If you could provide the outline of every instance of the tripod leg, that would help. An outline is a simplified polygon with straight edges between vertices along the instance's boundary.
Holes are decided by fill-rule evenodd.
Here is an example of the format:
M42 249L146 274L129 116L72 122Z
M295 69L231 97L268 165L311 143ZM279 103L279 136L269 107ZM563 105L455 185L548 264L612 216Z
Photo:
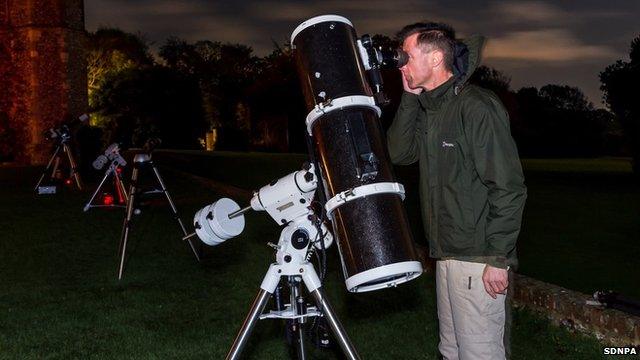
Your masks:
M239 358L248 341L250 335L255 325L272 295L275 291L280 281L280 276L278 272L278 268L272 264L269 268L264 278L259 291L245 320L234 342L225 359L228 360L234 360Z
M298 358L298 360L306 360L306 354L304 340L304 331L303 324L300 322L296 320L295 323L295 336L296 347Z
M152 168L161 187L161 189L165 195L169 203L175 219L176 219L185 237L189 234L186 229L182 221L179 216L178 212L162 179L159 172L156 167L152 162L151 164ZM200 261L200 256L199 252L195 247L191 239L188 240L188 242L197 260Z
M56 178L59 169L61 156L59 155L54 159L53 166L50 177L52 179Z
M60 145L58 145L55 150L50 159L47 165L43 171L35 187L34 186L34 191L38 191L37 190L50 168L54 160L57 156L60 149Z
M128 195L126 191L125 185L124 185L121 174L117 172L117 166L114 172L116 186L120 202L124 202L126 205L128 202Z
M293 276L295 277L290 277L289 283L291 288L290 295L290 300L291 306L295 306L296 314L301 315L306 314L306 305L302 296L300 286L301 278ZM306 354L304 340L304 318L300 319L296 319L292 320L293 332L293 340L296 348L298 360L306 360Z
M232 360L239 359L240 355L247 343L250 335L253 329L269 300L272 294L261 288L253 303L249 313L246 318L234 342L225 359L228 360Z
M123 275L126 253L126 249L127 245L131 219L133 213L136 188L138 173L138 168L136 165L133 170L129 193L130 195L126 210L126 214L123 225L120 244L120 261L118 273L118 279L121 280Z
M84 207L83 210L85 212L89 210L94 199L109 176L111 172L112 168L109 168L103 177L100 183L91 197Z
M348 336L327 299L322 287L318 287L314 291L310 292L318 307L323 313L329 324L346 357L353 360L360 359L360 356L348 337Z
M64 150L67 154L71 169L71 176L73 176L77 186L79 190L82 190L83 186L80 176L78 172L76 163L71 152L71 150L69 146L65 143L64 145L63 143L64 149Z

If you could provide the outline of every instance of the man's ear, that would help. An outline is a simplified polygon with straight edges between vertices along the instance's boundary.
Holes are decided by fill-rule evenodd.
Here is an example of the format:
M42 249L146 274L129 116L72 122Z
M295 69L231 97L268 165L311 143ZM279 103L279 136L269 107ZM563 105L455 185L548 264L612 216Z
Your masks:
M435 68L436 67L440 66L443 63L444 59L444 55L442 51L438 50L434 50L431 54L431 63L430 65Z

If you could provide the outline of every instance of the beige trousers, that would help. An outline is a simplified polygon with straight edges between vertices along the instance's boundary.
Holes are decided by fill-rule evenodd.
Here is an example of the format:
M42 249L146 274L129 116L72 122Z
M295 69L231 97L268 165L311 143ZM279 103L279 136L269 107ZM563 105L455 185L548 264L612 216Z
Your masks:
M482 280L482 276L485 264L454 260L441 260L436 263L436 279L437 305L440 337L439 350L444 359L449 360L505 360L504 336L505 316L505 295L498 295L497 299L493 299L485 290Z

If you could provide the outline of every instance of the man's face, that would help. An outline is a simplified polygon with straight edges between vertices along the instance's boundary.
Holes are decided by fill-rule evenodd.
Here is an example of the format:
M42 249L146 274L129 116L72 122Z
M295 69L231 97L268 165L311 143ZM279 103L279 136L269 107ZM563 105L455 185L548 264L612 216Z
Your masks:
M418 33L411 35L404 40L402 48L408 55L408 63L399 69L406 78L408 86L415 89L419 87L426 88L433 75L433 69L431 65L433 51L419 47L417 43Z

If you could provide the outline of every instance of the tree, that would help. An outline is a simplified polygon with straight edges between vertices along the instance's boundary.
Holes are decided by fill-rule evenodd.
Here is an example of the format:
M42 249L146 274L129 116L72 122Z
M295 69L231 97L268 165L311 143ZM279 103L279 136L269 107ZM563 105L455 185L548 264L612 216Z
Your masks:
M109 142L117 141L129 145L142 146L149 136L159 136L163 142L163 147L174 148L200 148L198 140L206 130L206 124L203 117L200 93L196 82L171 69L159 65L142 68L132 68L121 71L107 78L96 92L96 108L100 117L104 120L104 125Z
M305 132L306 128L304 120L306 113L306 108L300 81L297 74L294 57L289 45L281 47L276 44L272 53L262 59L259 64L257 80L247 89L247 100L251 109L252 133L252 145L254 149L274 151L283 151L306 152Z
M199 41L192 44L176 38L170 38L160 49L160 56L168 67L175 70L197 82L200 90L205 117L211 127L219 128L221 132L219 139L219 148L240 149L247 146L238 146L248 141L248 134L242 135L237 131L247 127L243 123L246 117L238 115L243 108L242 104L246 99L246 89L257 80L260 60L252 54L252 48L238 44L226 44L210 41Z
M539 92L540 97L545 101L547 106L560 110L564 110L576 112L593 111L593 104L589 102L583 92L578 88L565 85L558 85L550 84L542 87Z
M614 114L621 124L630 147L632 158L632 167L635 175L640 176L640 100L640 91L637 86L640 82L640 35L632 40L630 48L630 61L619 60L607 67L604 71L600 73L600 80L602 84L600 88L603 92L603 99L605 103Z
M543 87L539 90L533 87L520 89L516 95L518 107L518 113L522 122L522 131L517 138L520 151L527 156L541 156L545 157L568 156L572 157L583 156L596 156L602 154L607 117L602 111L595 110L582 91L574 87L550 84Z
M153 64L153 59L149 51L148 44L142 36L125 32L121 30L113 28L102 28L93 33L89 33L87 52L87 74L89 98L90 105L93 106L95 101L94 96L94 92L100 88L105 79L123 70L144 66L149 66Z
M510 91L510 83L511 79L501 71L481 64L470 77L469 82L493 91L500 96L500 95Z

